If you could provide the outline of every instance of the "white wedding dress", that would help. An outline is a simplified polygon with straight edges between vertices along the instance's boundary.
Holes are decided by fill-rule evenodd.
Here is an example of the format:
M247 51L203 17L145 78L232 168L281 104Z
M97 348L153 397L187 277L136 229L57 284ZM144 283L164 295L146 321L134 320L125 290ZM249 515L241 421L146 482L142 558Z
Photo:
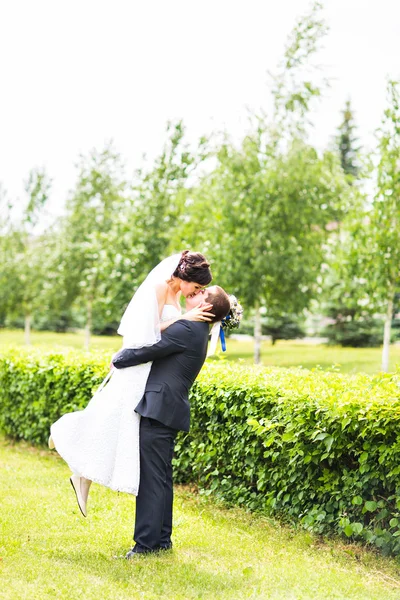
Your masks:
M134 410L143 396L152 362L136 366L113 370L110 380L101 390L94 395L84 410L65 414L51 426L51 435L57 451L67 463L73 473L115 490L137 495L138 491L140 472L139 449L139 434L140 416ZM177 316L181 313L174 305L164 305L160 321L165 321Z

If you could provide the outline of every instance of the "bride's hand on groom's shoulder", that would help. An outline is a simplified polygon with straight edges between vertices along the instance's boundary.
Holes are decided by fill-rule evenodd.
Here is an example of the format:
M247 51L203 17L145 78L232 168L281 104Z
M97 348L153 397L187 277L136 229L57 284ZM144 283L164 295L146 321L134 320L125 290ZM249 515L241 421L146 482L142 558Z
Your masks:
M215 315L210 312L213 307L211 303L206 302L202 302L202 303L192 309L188 311L182 315L182 319L193 321L197 321L210 322Z

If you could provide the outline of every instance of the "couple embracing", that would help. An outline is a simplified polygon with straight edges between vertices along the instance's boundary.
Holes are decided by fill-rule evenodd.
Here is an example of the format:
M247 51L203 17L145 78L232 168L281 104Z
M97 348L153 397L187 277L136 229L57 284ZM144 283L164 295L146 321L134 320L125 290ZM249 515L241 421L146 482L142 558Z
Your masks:
M175 437L179 430L188 431L190 422L189 391L206 358L210 325L214 322L212 342L217 340L220 322L231 312L230 299L223 289L217 286L206 287L212 278L209 264L202 254L187 251L167 258L152 270L133 297L122 318L118 333L123 336L123 347L113 358L113 368L103 385L84 410L66 414L52 425L49 445L57 451L69 465L73 474L70 480L82 514L86 516L86 506L91 483L95 482L115 490L136 495L135 546L125 556L130 559L140 554L157 552L171 548L173 491L172 464ZM186 299L186 312L182 315L179 301L182 294Z

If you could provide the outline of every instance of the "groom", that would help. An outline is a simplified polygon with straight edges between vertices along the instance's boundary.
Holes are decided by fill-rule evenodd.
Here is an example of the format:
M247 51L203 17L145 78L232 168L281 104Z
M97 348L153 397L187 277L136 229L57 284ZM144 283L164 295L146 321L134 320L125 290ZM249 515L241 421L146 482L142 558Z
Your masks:
M136 501L136 514L134 538L135 546L127 553L126 558L133 558L138 554L150 553L171 548L173 491L172 462L175 438L178 430L189 431L190 421L190 405L188 399L189 391L206 358L209 332L209 323L180 319L163 331L161 340L156 345L134 349L125 348L114 356L113 363L116 368L124 368L153 361L144 395L135 410L141 415L140 430L140 480L139 491ZM229 298L223 289L217 286L212 286L193 297L186 299L186 308L189 310L203 302L211 303L212 323L222 320L231 311Z

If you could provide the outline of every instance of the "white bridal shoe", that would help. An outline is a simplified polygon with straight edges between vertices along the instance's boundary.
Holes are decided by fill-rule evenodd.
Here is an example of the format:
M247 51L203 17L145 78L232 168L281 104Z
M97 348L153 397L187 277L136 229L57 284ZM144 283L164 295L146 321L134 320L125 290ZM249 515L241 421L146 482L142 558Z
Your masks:
M78 505L83 516L86 517L87 515L87 511L86 507L90 486L92 482L88 479L75 475L71 475L70 480L71 484L75 492Z
M54 449L55 449L54 441L53 440L51 434L50 435L48 439L48 446L51 450Z

